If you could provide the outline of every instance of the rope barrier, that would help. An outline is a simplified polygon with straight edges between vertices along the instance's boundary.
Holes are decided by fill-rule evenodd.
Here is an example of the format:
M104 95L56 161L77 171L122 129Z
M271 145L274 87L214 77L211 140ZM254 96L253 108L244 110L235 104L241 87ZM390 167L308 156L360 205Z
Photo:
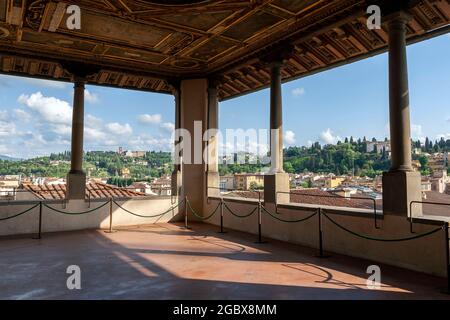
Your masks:
M135 213L125 208L119 204L114 200L113 199L113 203L117 205L119 208L132 215L137 216L143 218L152 218L161 217L180 206L185 200L183 200L176 205L171 207L167 210L162 213L155 215L148 216Z
M225 202L224 201L224 205L227 210L234 216L240 218L245 218L249 217L255 213L258 208L259 207L256 207L249 213L245 215L238 215L231 210Z
M56 208L51 207L44 203L42 204L46 207L58 213L69 215L81 215L91 213L103 207L109 203L111 201L109 201L93 209L81 212L68 212L56 209Z
M4 221L12 219L22 215L29 212L39 206L39 203L30 208L22 212L12 216L4 218L1 218L0 221Z
M378 238L359 234L339 224L331 218L326 214L322 213L329 221L339 228L355 236L368 240L386 242L398 242L412 240L428 236L437 232L444 229L443 228L442 226L441 226L428 232L409 237L404 238L388 239Z
M206 217L200 216L192 207L189 200L188 199L187 204L192 213L198 218L202 220L207 220L214 216L217 211L220 207L221 204L219 203L218 205L212 213Z
M286 220L278 217L272 213L267 210L263 205L262 208L267 214L273 218L282 222L291 223L297 223L306 221L317 215L317 211L310 215L304 218L296 220Z

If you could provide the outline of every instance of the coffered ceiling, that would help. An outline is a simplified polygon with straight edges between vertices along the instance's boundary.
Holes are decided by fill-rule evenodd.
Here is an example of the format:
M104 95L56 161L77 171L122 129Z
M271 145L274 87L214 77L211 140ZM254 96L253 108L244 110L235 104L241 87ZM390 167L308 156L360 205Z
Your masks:
M385 28L370 31L366 26L368 0L210 0L198 1L178 0L80 0L71 2L50 0L0 0L0 71L4 73L70 81L71 76L65 67L68 63L85 64L94 67L99 71L89 77L89 83L119 87L161 92L171 92L170 80L197 77L215 77L219 82L219 95L222 100L265 87L269 84L269 72L261 56L288 44L295 49L285 62L282 72L284 81L304 76L334 66L350 62L385 50L387 45L387 32ZM412 1L409 11L414 18L407 25L408 39L412 41L447 32L450 24L450 0ZM66 6L76 3L81 9L81 30L70 30L66 23L70 15L66 13Z

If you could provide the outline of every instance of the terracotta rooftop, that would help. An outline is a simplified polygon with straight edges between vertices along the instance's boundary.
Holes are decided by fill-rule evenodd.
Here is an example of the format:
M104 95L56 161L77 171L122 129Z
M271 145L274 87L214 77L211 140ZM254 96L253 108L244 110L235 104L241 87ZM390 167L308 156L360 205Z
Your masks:
M97 199L103 198L118 197L134 197L145 196L145 193L136 192L132 190L113 186L101 183L87 183L86 186L86 198ZM47 185L49 184L40 185L24 184L23 188L35 194L38 198L47 200L54 199L58 200L65 199L66 195L66 184Z
M450 217L450 194L441 193L434 191L424 192L426 197L422 201L427 202L443 203L448 204L448 206L440 205L433 205L427 204L423 205L423 214L428 215L446 216Z
M324 191L317 189L306 189L302 190L291 190L290 201L293 203L312 204L324 206L330 206L367 209L373 209L373 202L370 198L364 199L351 199L340 196ZM239 191L229 194L232 196L258 199L258 192L250 191ZM375 201L377 205L377 209L381 209L382 204L380 200Z

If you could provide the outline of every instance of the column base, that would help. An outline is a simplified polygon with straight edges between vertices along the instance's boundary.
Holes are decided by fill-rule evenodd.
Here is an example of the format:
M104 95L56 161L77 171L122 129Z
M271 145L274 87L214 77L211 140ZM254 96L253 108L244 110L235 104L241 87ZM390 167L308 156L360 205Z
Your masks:
M66 198L66 199L73 200L80 200L80 199L84 200L86 197L86 175L85 173L81 171L82 172L69 172L67 176L66 189L67 189Z
M407 171L395 171L391 172L384 172L382 181L383 185L383 210L384 214L399 215L408 217L410 212L410 205L411 201L422 201L421 182L421 176L419 172ZM421 205L417 204L413 208L413 216L417 216L422 215Z
M286 193L290 191L289 175L286 173L275 173L277 174L264 175L264 203L276 204L285 203L289 203L290 199L290 195Z
M207 195L211 197L216 197L220 196L220 191L219 187L220 185L220 181L219 172L207 172Z

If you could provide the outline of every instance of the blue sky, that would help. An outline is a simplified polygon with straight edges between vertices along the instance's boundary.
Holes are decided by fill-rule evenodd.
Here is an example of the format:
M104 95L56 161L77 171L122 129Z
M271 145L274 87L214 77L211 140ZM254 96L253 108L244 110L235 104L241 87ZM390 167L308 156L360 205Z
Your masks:
M306 145L312 142L333 143L348 136L384 139L388 134L388 106L387 55L383 54L372 58L287 83L283 85L283 105L285 145ZM0 75L0 154L23 158L27 158L70 149L70 124L72 97L72 84ZM126 149L141 150L170 150L174 116L174 100L171 95L167 95L87 85L85 145L85 150L116 150L120 146ZM426 136L435 139L441 136L450 139L450 58L450 35L443 36L413 45L408 48L410 94L413 138L422 140ZM269 90L264 90L220 103L220 129L256 129L267 128L269 124Z

